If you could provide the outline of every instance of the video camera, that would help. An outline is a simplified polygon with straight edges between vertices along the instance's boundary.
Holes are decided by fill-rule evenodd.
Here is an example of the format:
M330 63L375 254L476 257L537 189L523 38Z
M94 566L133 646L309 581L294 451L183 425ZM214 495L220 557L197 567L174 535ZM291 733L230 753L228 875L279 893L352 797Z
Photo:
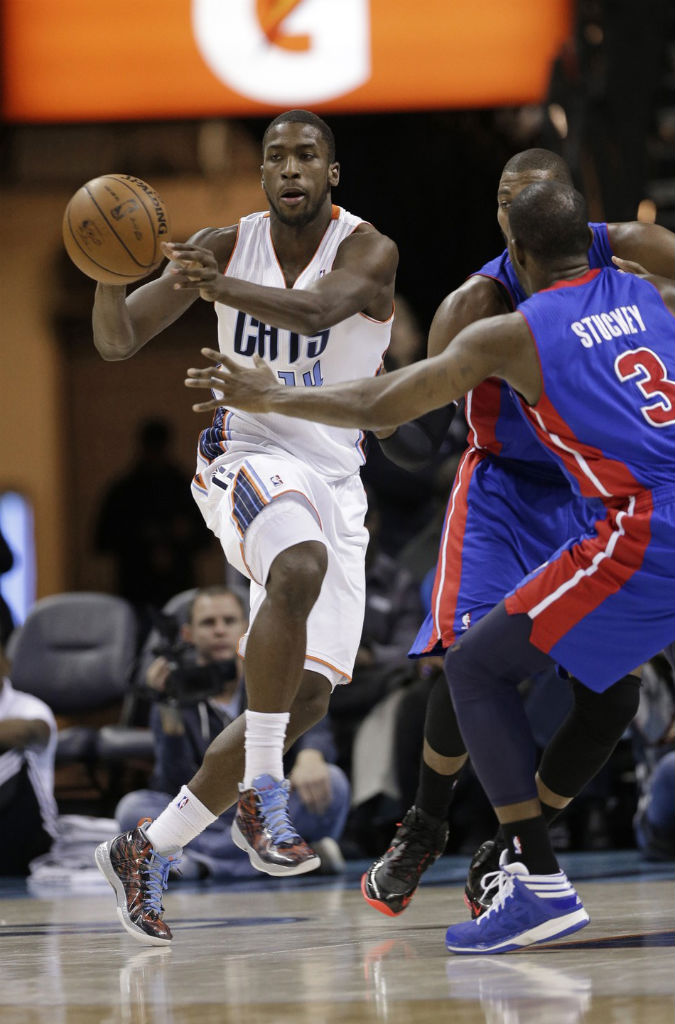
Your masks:
M147 687L147 695L155 701L177 705L191 705L199 703L222 692L227 682L236 678L236 663L234 659L215 661L203 666L194 663L194 646L180 639L180 623L175 617L164 613L154 613L153 617L155 628L161 638L159 643L152 648L152 652L155 657L165 657L172 667L162 692Z

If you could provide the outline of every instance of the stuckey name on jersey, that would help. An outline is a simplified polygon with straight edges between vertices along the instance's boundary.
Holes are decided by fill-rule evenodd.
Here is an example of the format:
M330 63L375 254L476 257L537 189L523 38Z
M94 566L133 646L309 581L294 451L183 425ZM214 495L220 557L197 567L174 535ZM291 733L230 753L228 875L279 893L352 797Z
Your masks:
M646 327L638 306L634 305L617 307L612 310L591 314L571 323L571 329L580 340L582 345L587 348L592 348L594 344L601 344L603 340L609 341L614 338L646 332Z

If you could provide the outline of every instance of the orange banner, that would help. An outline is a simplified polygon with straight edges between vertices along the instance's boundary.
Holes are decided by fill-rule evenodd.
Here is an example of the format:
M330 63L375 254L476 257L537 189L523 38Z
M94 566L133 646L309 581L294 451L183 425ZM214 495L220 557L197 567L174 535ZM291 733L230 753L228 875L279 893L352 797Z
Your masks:
M256 115L296 106L346 113L385 110L486 107L540 102L545 95L551 63L571 28L571 0L417 0L119 0L105 4L90 0L2 0L3 117L10 122L53 122Z

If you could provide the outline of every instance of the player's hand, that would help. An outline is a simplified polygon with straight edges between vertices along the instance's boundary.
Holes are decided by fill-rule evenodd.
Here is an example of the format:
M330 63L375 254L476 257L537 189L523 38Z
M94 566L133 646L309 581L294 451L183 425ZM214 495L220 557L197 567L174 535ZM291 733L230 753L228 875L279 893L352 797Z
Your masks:
M310 812L318 814L324 813L330 804L331 796L330 770L322 754L317 750L306 748L299 753L289 777L292 788L296 791L302 803Z
M191 408L196 412L206 412L224 405L246 411L259 412L268 412L271 402L271 396L281 385L265 362L258 356L254 356L255 368L242 367L223 354L204 347L200 353L218 365L199 368L189 368L184 383L187 388L198 388L215 391L216 395L211 400L195 404Z
M642 266L636 262L626 260L612 255L612 261L620 271L632 274L639 277L646 277L650 276L648 271Z
M163 252L173 264L169 271L173 278L173 288L178 290L189 289L199 289L200 296L207 301L215 302L218 298L218 286L222 277L212 250L186 243L162 243Z

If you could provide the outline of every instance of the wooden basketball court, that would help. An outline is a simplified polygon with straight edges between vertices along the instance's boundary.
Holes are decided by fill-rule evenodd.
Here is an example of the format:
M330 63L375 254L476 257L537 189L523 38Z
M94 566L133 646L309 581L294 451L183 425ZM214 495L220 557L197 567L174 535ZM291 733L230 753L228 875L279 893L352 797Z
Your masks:
M668 866L646 865L634 851L616 854L572 855L560 858L591 914L591 925L565 941L503 956L453 956L444 949L444 933L449 923L466 918L462 895L466 858L444 857L430 870L409 909L396 920L380 915L365 903L358 888L363 863L349 863L347 875L337 879L309 877L283 881L269 879L230 885L180 882L172 884L164 902L175 937L169 950L141 946L118 926L112 891L96 883L77 892L65 888L31 889L22 881L0 882L0 934L2 938L1 1024L325 1024L440 1024L672 1024L675 981L672 872Z

